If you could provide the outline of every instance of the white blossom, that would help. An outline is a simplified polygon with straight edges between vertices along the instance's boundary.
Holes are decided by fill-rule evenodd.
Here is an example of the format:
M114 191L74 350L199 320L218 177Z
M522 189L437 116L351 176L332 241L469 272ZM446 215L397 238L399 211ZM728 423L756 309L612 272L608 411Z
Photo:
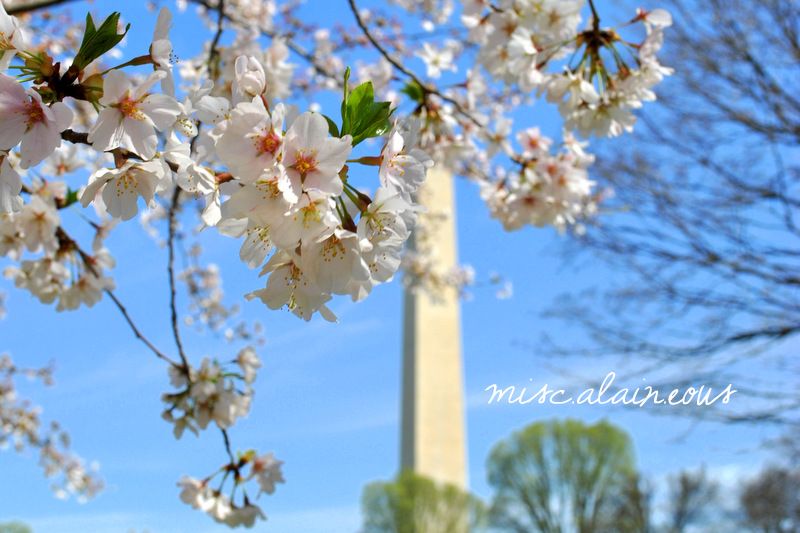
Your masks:
M22 187L22 183L19 174L12 166L9 160L7 153L0 152L0 214L19 211L23 204L20 194Z
M39 163L51 154L61 143L61 132L70 126L73 118L73 113L64 103L56 102L49 106L44 104L38 92L32 89L27 90L14 79L0 72L0 122L3 126L0 130L0 150L9 150L19 144L20 166L26 168Z
M103 169L93 174L80 196L81 203L84 207L101 197L103 204L110 215L125 220L133 218L138 212L138 198L143 198L148 205L152 204L155 194L160 182L164 179L164 168L158 161L141 162L129 161L117 169Z
M149 92L154 84L166 77L166 73L162 71L153 72L144 83L134 87L127 75L116 69L105 76L103 97L99 100L103 106L96 123L89 133L89 142L97 149L103 151L119 147L129 150L146 159L150 159L155 155L158 144L157 131L165 131L173 125L181 113L180 104L170 95Z
M15 17L9 16L0 1L0 70L6 70L16 53L25 49L27 44L25 32L20 26L18 21Z

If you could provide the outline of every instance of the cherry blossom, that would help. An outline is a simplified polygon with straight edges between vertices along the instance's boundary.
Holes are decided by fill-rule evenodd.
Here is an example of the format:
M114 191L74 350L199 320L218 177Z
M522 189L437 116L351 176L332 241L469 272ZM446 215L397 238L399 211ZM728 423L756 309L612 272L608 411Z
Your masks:
M61 143L60 133L69 127L73 118L73 112L64 103L56 102L50 106L44 104L38 92L31 90L26 91L23 86L7 75L0 73L0 117L3 127L0 131L0 150L10 150L20 143L20 167L26 168L39 163L51 154Z
M13 167L9 160L8 153L0 152L0 214L19 211L23 204L23 201L20 195L22 188L22 182L18 173Z
M129 150L146 159L150 159L155 155L158 144L157 131L164 131L173 126L181 111L179 104L170 95L149 92L154 84L167 76L164 71L157 71L150 75L145 82L135 87L126 74L120 71L112 71L106 75L103 88L104 92L100 102L103 106L96 123L89 133L88 141L98 150L107 150L119 147Z
M283 164L292 183L293 191L312 190L333 195L340 195L343 191L343 183L338 175L351 151L351 138L348 134L339 139L329 137L327 123L319 113L307 112L299 116L290 126L285 137Z
M410 122L406 124L398 125L390 135L385 147L381 154L381 162L379 174L382 183L386 186L391 186L408 195L414 193L424 181L428 169L432 166L433 162L427 154L418 148L418 123Z
M206 477L182 477L179 499L224 525L250 527L267 517L252 496L271 495L283 481L282 464L272 453L234 447L228 431L249 415L262 362L255 349L264 340L262 327L237 318L242 300L227 301L219 266L205 260L197 235L217 234L239 240L238 255L244 266L254 269L251 289L243 297L306 319L338 320L329 307L336 297L360 301L401 273L408 290L428 292L434 299L454 290L464 298L477 275L469 265L440 266L431 237L437 224L454 215L442 206L419 207L429 170L444 167L474 183L491 216L510 231L536 225L576 232L600 210L586 137L613 137L633 132L637 117L656 96L655 87L673 72L658 57L673 19L664 9L640 10L617 26L604 26L594 3L581 0L464 0L456 20L453 0L391 0L385 10L407 9L399 19L349 3L357 25L306 25L291 2L242 0L178 1L180 9L197 3L199 18L214 32L173 70L172 15L165 6L159 11L149 47L136 51L133 38L124 49L121 14L37 33L36 15L15 19L0 8L0 254L10 262L2 273L18 288L64 312L92 306L108 296L141 341L167 367L170 387L162 396L163 416L176 439L213 432L223 436L225 462ZM105 241L117 224L138 216L145 230L167 249L173 350L162 350L145 338L115 293L114 256ZM101 488L90 467L54 445L29 439L40 450L45 472L66 477L61 492L88 498ZM186 326L217 332L230 349L200 358L180 338ZM559 139L545 136L525 109L532 103L556 107L565 128ZM22 427L38 419L23 408L12 422ZM499 297L511 296L511 284L494 275ZM8 361L0 356L0 392L10 390L3 377ZM180 317L180 290L188 294L188 314ZM422 31L412 39L403 33L409 23ZM175 269L176 255L186 261L181 272ZM0 400L0 421L9 407Z
M160 181L164 178L163 168L158 161L142 162L128 161L120 169L100 170L91 176L89 182L81 195L81 204L85 207L95 201L99 194L105 208L111 216L127 220L133 218L138 212L138 198L143 198L148 205L152 203Z
M442 76L443 71L451 71L455 72L458 69L454 63L454 48L453 43L448 43L448 45L440 49L435 48L434 46L428 43L424 43L422 49L417 54L425 63L427 67L427 75L432 78L438 78Z
M319 312L322 317L329 321L336 321L336 317L325 304L333 297L328 293L323 292L301 269L288 253L278 251L267 263L262 270L262 274L270 274L266 287L246 295L247 299L259 299L271 309L279 309L285 306L294 314L308 321L315 312Z
M172 14L165 6L159 12L150 49L150 54L156 69L166 74L161 80L161 85L162 89L167 95L174 96L175 92L174 79L172 69L172 45L168 36L172 21Z
M216 147L221 159L226 163L233 174L242 180L253 182L266 173L270 173L273 166L283 157L283 122L286 110L279 104L272 113L268 113L260 99L252 102L241 103L234 108L227 126L218 141Z
M4 70L8 68L11 61L16 54L26 48L26 38L24 30L20 26L18 20L14 17L8 15L2 3L0 3L0 70Z
M285 482L281 470L283 462L276 459L273 453L269 453L255 458L252 465L251 476L256 478L261 492L268 494L273 494L276 488L276 484Z

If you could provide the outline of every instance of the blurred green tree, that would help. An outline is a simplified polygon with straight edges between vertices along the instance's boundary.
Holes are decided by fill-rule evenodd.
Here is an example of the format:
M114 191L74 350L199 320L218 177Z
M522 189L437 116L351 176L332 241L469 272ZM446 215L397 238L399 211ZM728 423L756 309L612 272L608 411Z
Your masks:
M640 533L649 527L649 498L641 488L635 466L631 441L627 433L604 420L589 426L576 420L534 423L497 444L488 459L488 478L496 492L490 510L491 525L502 530L523 533Z
M0 523L0 533L33 533L33 530L27 525L21 522L14 521L10 522Z
M363 533L462 533L466 531L477 531L482 525L485 515L485 507L479 499L455 486L438 484L432 480L409 471L404 471L392 482L374 482L365 488L362 499L362 508L364 520Z

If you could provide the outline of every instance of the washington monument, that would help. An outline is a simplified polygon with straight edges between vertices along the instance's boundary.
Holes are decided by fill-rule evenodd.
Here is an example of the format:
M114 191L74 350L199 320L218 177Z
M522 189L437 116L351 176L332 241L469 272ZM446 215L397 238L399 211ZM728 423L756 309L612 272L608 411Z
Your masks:
M465 488L467 484L464 410L459 297L455 288L449 287L434 298L423 290L415 292L407 289L405 294L404 316L401 449L401 469L408 469L435 480ZM457 265L455 208L453 175L446 168L436 167L429 171L426 181L419 193L419 201L428 211L421 215L414 245L416 250L430 250L436 272L443 272Z

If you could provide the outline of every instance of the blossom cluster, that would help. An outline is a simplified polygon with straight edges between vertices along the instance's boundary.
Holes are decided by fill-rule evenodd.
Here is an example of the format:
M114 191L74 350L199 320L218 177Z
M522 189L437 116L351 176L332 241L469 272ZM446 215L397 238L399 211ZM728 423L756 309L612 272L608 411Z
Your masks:
M55 479L52 488L56 496L63 499L73 495L80 501L88 500L103 488L103 483L96 475L97 465L86 466L83 460L69 451L70 440L68 435L55 421L45 424L41 417L41 408L19 398L14 381L15 376L23 376L41 381L45 385L52 385L52 369L48 367L37 369L19 368L7 354L0 354L0 449L11 446L18 452L28 449L38 451L40 464L46 477Z
M116 297L111 271L116 263L104 242L117 224L139 217L147 230L157 234L156 223L167 227L172 325L179 361L144 343L168 364L173 391L164 395L165 417L177 437L214 426L223 434L229 462L207 479L181 479L181 500L224 524L251 526L265 515L248 497L245 484L252 479L269 495L282 480L280 460L251 451L234 455L226 432L250 410L255 374L261 364L252 347L243 348L232 362L207 357L194 366L183 350L177 317L173 255L184 243L178 229L191 208L197 213L197 230L240 239L239 259L266 279L244 297L309 320L316 314L334 322L331 304L337 295L360 301L404 269L408 286L438 293L475 284L475 272L464 266L442 268L430 234L448 210L426 203L422 190L429 170L436 164L477 183L490 212L508 230L547 225L566 231L595 213L597 200L588 171L593 159L577 136L613 137L632 130L637 108L656 98L652 88L671 72L656 59L671 18L664 10L640 11L625 25L603 28L592 0L586 29L579 29L588 5L582 0L465 0L459 11L452 0L391 0L421 19L423 39L406 40L402 22L380 10L359 9L349 1L358 28L305 24L294 2L251 0L175 0L179 11L193 3L214 34L195 57L177 63L169 33L172 15L165 7L159 13L149 48L123 63L120 48L129 29L116 12L98 24L88 15L85 25L47 16L16 19L0 5L0 252L11 264L2 272L19 288L61 311L93 306L106 295L114 301L140 340L142 335ZM227 339L259 344L260 325L231 324L240 306L226 304L217 266L201 264L198 244L193 246L179 279L185 283L191 305L184 323L223 332ZM2 426L7 435L22 435L40 448L46 472L64 472L70 491L90 495L98 488L81 464L49 440L32 440L39 420L23 412ZM558 145L534 126L514 127L527 118L518 111L538 98L555 104L564 120L564 135ZM340 117L327 116L315 98L317 92L329 90L341 95ZM374 46L378 59L347 58L347 51L368 43ZM645 29L641 43L621 36L636 24ZM14 402L14 390L2 382L0 402ZM433 38L457 12L461 25ZM310 99L308 111L291 105L300 94ZM422 62L425 74L415 74L404 60ZM221 489L229 480L234 484L230 495Z
M225 293L222 286L222 277L219 267L213 263L206 265L197 263L189 266L179 275L179 279L185 283L191 302L189 306L190 314L184 318L184 323L189 326L194 325L200 329L207 328L214 332L222 332L225 339L229 342L236 340L251 342L261 345L265 342L263 337L264 329L262 323L256 320L251 323L242 319L235 321L241 306L237 303L229 305L224 302ZM193 260L200 254L199 246L193 246L189 253Z
M271 452L259 456L255 451L249 450L222 467L214 475L201 479L184 476L177 485L181 488L180 499L185 503L208 514L217 522L233 527L243 526L252 528L257 520L266 518L260 507L252 502L246 492L245 484L254 480L258 486L257 496L263 493L268 494L274 493L277 484L284 483L282 471L282 462L277 460ZM221 475L223 484L232 475L234 479L233 495L229 496L223 493L221 489L212 489L211 482L217 475ZM234 502L236 489L241 486L243 495L242 503L238 505Z
M168 406L161 416L173 425L173 434L179 439L187 428L197 436L199 430L206 429L212 420L220 429L227 429L233 426L237 419L248 414L252 399L252 384L255 380L257 369L261 367L261 362L252 347L246 347L240 351L233 362L237 368L233 370L227 370L218 362L205 357L198 369L191 366L173 365L169 366L170 384L179 391L164 394L162 399Z
M591 0L592 17L589 29L579 31L585 0L505 0L489 6L483 0L470 0L465 6L462 21L470 30L470 39L481 47L477 58L492 76L511 84L518 84L523 91L536 90L558 105L567 129L579 131L582 135L615 136L632 131L635 120L633 110L640 108L643 102L656 99L652 89L673 71L659 63L656 55L663 43L663 32L672 22L670 14L661 8L651 11L639 10L634 18L620 28L601 28L599 17ZM642 22L647 33L642 43L630 43L619 34L623 27ZM560 67L561 71L549 72L551 66ZM571 56L576 59L559 61Z
M475 60L482 68L469 69L464 82L451 84L464 90L431 91L428 86L410 84L408 92L420 102L418 112L423 119L422 147L430 152L437 162L444 162L477 183L493 217L499 219L508 231L527 226L554 225L557 229L580 228L580 220L596 213L594 185L586 173L592 159L574 136L614 137L633 130L636 110L656 98L653 88L673 71L658 62L657 55L663 43L665 30L673 23L665 9L638 10L632 19L615 27L603 27L593 1L588 1L590 14L585 29L580 28L588 7L586 0L504 0L497 2L471 0L464 2L459 18L467 31L468 47L451 38L438 46L425 42L416 55L425 62L428 77L435 79L457 70L460 57L475 49ZM537 127L524 127L514 132L515 117L510 113L531 100L530 94L555 104L564 121L563 152L558 156L545 156L542 148L528 146L540 133ZM423 12L432 19L451 16L440 2L398 1L406 9ZM644 29L641 40L636 43L636 25ZM498 97L512 105L497 104ZM506 156L500 163L495 162L498 155Z
M595 207L590 195L594 183L589 178L587 168L595 158L583 151L583 144L569 134L565 134L563 151L551 153L552 139L542 135L537 127L519 133L517 137L523 158L518 171L506 175L500 180L482 183L481 195L490 209L491 215L501 221L505 229L512 231L527 225L541 226L551 225L561 230L575 224ZM503 171L498 168L498 175Z
M260 487L256 497L262 493L271 494L275 491L276 484L285 482L281 471L282 462L277 460L271 452L260 456L254 451L250 450L233 457L226 432L241 417L246 416L249 411L253 394L252 386L261 362L252 346L239 351L235 359L225 364L207 358L203 359L199 368L176 364L169 367L170 382L178 391L164 394L163 400L168 406L161 416L173 425L173 431L176 438L181 438L187 428L196 435L213 423L223 431L230 462L202 480L185 476L179 482L181 501L208 514L216 521L232 527L241 526L252 527L257 519L266 519L262 509L251 500L247 493L246 484L254 479ZM233 485L230 497L223 493L223 488L229 479ZM222 475L216 490L209 484L218 475ZM240 488L243 502L236 504L236 493Z
M85 140L97 151L114 153L116 166L95 171L78 196L79 202L115 219L129 220L138 214L140 201L153 206L157 195L179 188L187 194L206 198L203 221L227 234L244 238L240 257L250 267L262 266L261 275L271 274L265 287L250 294L274 309L285 307L307 320L318 310L327 320L335 318L325 304L336 294L345 294L357 301L367 296L374 285L390 280L400 264L399 256L414 219L413 194L423 180L431 160L416 148L414 124L399 121L380 156L373 157L381 182L373 200L349 184L346 162L354 146L372 133L362 131L331 136L327 119L317 112L297 113L292 107L269 102L282 84L275 81L291 71L281 67L280 53L271 63L264 63L264 56L240 55L221 68L224 91L215 90L212 81L191 89L184 103L177 100L168 56L171 50L164 32L170 18L162 12L148 59L156 70L139 83L120 70L112 70L102 77L102 95L93 100L101 109ZM0 115L15 121L2 144L8 150L19 144L20 167L41 162L61 145L62 133L72 125L73 112L60 100L45 106L40 97L41 88L27 88L11 77L0 74ZM16 235L32 251L42 247L57 255L65 252L57 237L60 221L55 206L35 200L22 209L20 178L9 168L8 188L0 202L9 213L33 211L38 231ZM48 261L48 269L29 267L8 274L46 301L60 295L66 273L62 261ZM90 290L108 288L101 276L85 275ZM370 85L365 83L352 91L359 98L372 100ZM360 125L362 117L342 117ZM163 93L153 90L160 82ZM197 149L191 154L190 139ZM98 299L86 296L87 304ZM198 135L199 125L207 127Z
M114 281L104 273L114 267L114 259L103 245L108 225L96 224L95 238L92 243L92 256L78 247L77 243L61 229L59 209L66 205L68 192L64 182L52 181L35 185L30 191L30 200L16 212L0 213L0 254L19 261L19 266L8 266L3 273L18 287L28 291L43 303L57 302L57 310L72 310L84 305L90 308L101 299L104 291L114 289ZM36 255L29 259L20 259L25 251Z
M428 158L413 147L414 125L399 123L377 161L365 163L379 165L380 184L372 199L350 184L345 164L351 153L353 139L349 134L339 138L330 136L325 118L318 113L306 112L294 118L287 116L288 109L280 105L271 111L261 99L237 104L217 138L217 150L238 183L238 187L221 207L221 227L229 234L245 237L239 255L250 268L262 265L261 275L270 275L265 287L249 294L247 298L258 298L273 310L285 306L298 316L308 319L317 311L328 320L336 319L326 305L334 294L349 295L354 302L365 298L375 285L391 280L399 265L401 252L414 219L412 195L424 178ZM283 122L291 122L284 133ZM274 252L264 265L266 256Z

